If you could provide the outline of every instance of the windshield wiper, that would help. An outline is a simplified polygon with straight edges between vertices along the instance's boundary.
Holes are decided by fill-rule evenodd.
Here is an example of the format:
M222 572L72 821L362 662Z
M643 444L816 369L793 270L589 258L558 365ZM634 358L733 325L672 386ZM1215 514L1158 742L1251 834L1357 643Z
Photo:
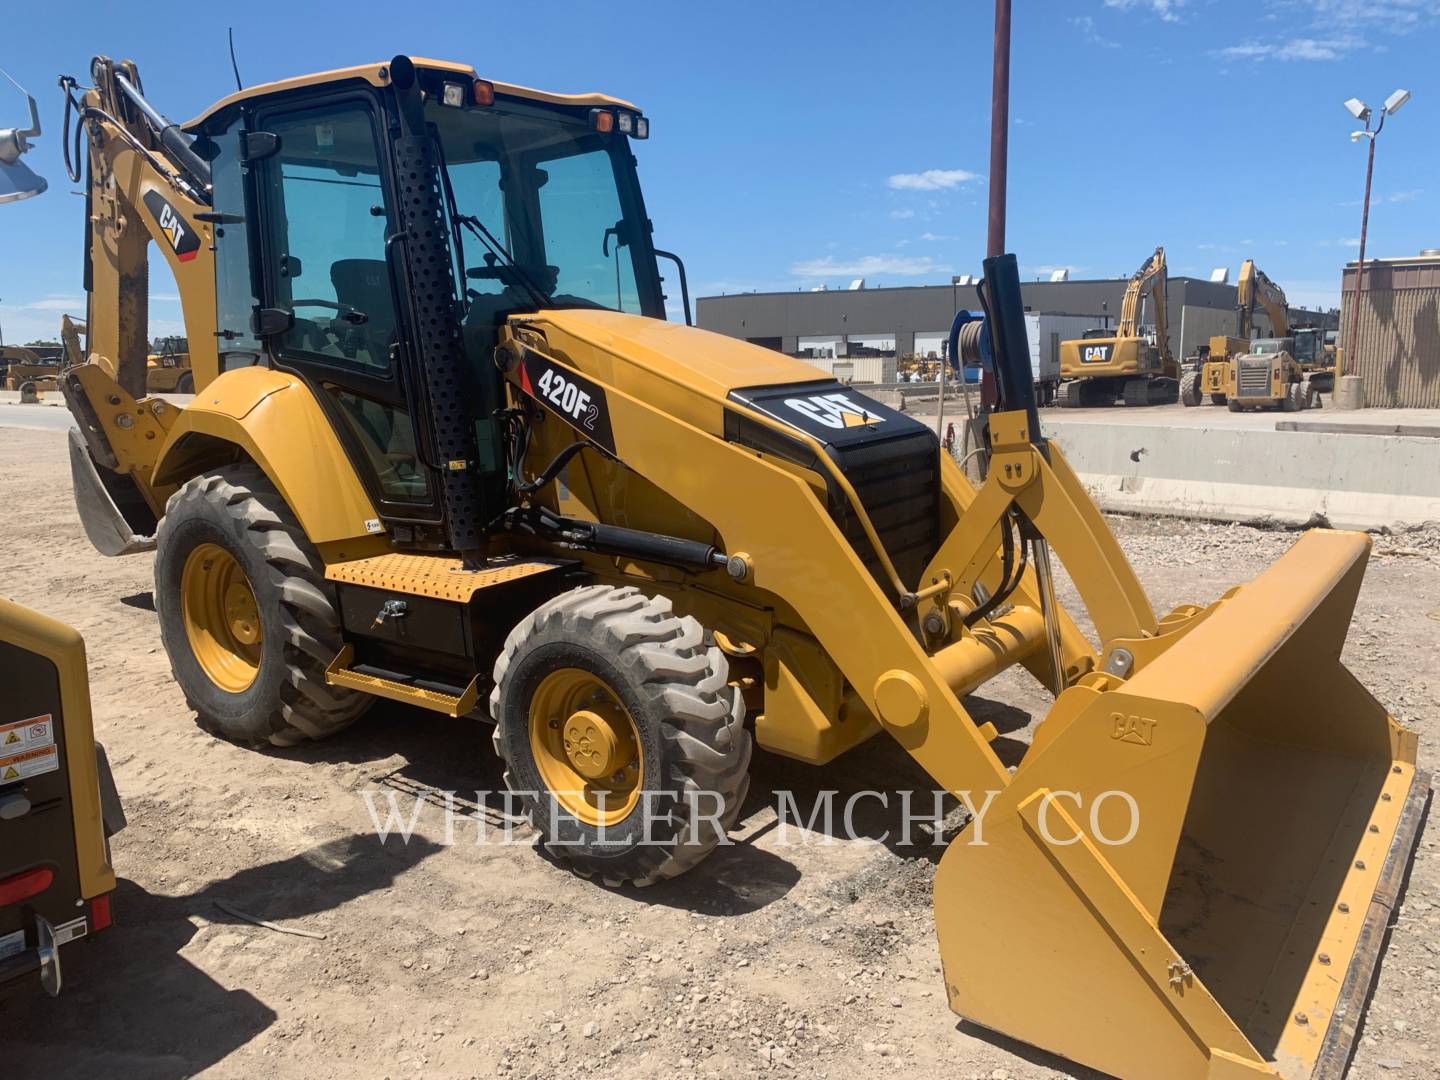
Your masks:
M460 214L455 198L443 141L437 137L433 139L438 153L447 211L450 217L457 259L462 277L461 286L461 304L467 307L463 279L467 272L464 256L462 236L458 226L465 226L484 244L494 257L503 260L512 272L515 278L530 294L536 307L543 307L550 299L550 295L539 288L529 274L518 264L505 246L501 244L476 216Z
M503 261L515 278L531 295L538 308L551 301L552 296L538 285L528 271L517 262L506 248L476 216L455 213L456 222L468 228L486 247L495 257Z

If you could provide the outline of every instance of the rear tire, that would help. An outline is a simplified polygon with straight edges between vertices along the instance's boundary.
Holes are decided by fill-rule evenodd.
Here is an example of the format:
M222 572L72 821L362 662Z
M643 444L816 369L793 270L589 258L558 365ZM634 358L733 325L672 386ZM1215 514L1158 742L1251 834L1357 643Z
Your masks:
M1215 405L1227 405L1227 396L1222 393L1212 393L1210 396L1211 403Z
M1201 404L1202 398L1200 387L1200 374L1196 372L1189 372L1183 376L1180 386L1180 402L1187 407L1195 407Z
M1227 403L1228 411L1235 413L1243 411L1241 404L1235 400L1229 400Z
M193 373L187 372L181 375L177 381L174 393L181 394L194 394L194 386Z
M241 744L286 746L329 736L350 724L373 700L366 694L327 685L324 671L342 648L339 615L319 557L293 513L257 466L229 466L190 480L171 497L157 529L154 596L162 637L176 680L203 728ZM212 563L227 567L234 563L219 605L204 603L204 584ZM244 602L244 587L250 591L243 629L237 633L230 621L233 597Z
M674 616L669 599L648 596L634 588L596 585L572 590L543 604L512 630L495 665L490 710L496 724L494 747L506 766L504 776L551 855L584 876L599 876L606 885L647 885L688 870L718 845L736 820L748 789L752 741L744 726L744 703L737 689L728 684L728 662L694 618ZM567 770L563 754L546 752L547 730L563 729L568 754L571 722L582 709L604 710L624 733L624 754L609 762L593 786L576 772L569 787L546 783ZM590 679L593 692L550 714L546 688L554 678ZM634 780L624 777L633 764Z

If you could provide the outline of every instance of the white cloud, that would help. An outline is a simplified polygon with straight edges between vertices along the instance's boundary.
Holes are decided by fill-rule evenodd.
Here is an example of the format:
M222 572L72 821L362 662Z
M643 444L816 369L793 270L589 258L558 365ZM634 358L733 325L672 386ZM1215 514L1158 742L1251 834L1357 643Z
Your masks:
M1179 11L1185 6L1186 0L1104 0L1104 7L1124 10L1139 9L1147 9L1163 21L1170 22L1178 22L1180 18Z
M52 295L44 298L19 304L6 304L7 308L12 311L23 312L42 312L83 313L86 306L85 298Z
M1114 48L1119 46L1118 42L1099 33L1092 17L1086 15L1069 18L1068 22L1077 29L1086 42L1105 48Z
M1336 61L1363 49L1384 52L1387 47L1370 39L1372 34L1411 34L1424 25L1440 20L1440 0L1268 0L1271 15L1278 14L1284 22L1293 25L1291 33L1282 37L1248 40L1213 53L1225 60Z
M1293 38L1270 42L1250 41L1218 50L1216 55L1225 59L1245 61L1279 60L1284 61L1328 61L1337 60L1365 46L1365 40L1353 34L1326 38Z
M890 211L889 215L892 219L901 220L911 219L916 215L914 209L898 209Z
M1412 26L1431 18L1440 17L1440 4L1433 0L1301 0L1302 5L1312 9L1317 20L1334 25L1382 24L1392 29L1398 26Z
M1356 238L1345 238L1339 241L1342 246L1359 248L1360 244L1360 241L1358 237Z
M904 276L918 276L950 272L950 267L929 256L869 255L845 260L838 260L829 256L797 262L789 269L792 275L803 278L855 277L881 275Z
M929 169L918 173L903 173L890 176L887 181L887 186L894 190L926 191L949 190L980 179L979 174L962 169Z
M1025 267L1024 271L1028 274L1048 276L1057 271L1063 270L1072 275L1077 274L1086 268L1085 267L1068 264L1039 264Z
M1394 192L1387 197L1385 201L1392 203L1404 203L1414 201L1424 192L1419 189Z

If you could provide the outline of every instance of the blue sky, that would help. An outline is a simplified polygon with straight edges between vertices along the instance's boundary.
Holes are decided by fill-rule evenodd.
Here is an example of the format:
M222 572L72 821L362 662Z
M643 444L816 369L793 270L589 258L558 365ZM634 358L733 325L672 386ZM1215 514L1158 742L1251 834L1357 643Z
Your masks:
M0 208L0 319L7 342L54 335L61 310L82 311L79 244L82 208L60 165L59 72L85 76L92 51L137 61L151 99L174 119L186 119L233 88L225 47L225 26L235 22L241 75L252 83L407 53L468 61L493 78L564 91L600 89L638 102L653 120L653 136L637 150L658 244L685 256L694 293L795 289L865 277L871 286L948 282L951 273L978 271L984 243L992 4L987 0L937 2L600 3L399 5L368 0L340 3L142 4L123 22L103 3L12 4L0 42L0 63L39 97L46 131L27 161L51 181L44 196ZM1199 276L1252 255L1296 303L1335 304L1342 261L1355 255L1365 161L1341 101L1356 95L1377 106L1397 86L1415 94L1379 139L1368 253L1411 254L1440 242L1440 0L1015 0L1008 244L1030 277L1066 265L1075 277L1125 276L1162 242L1173 272ZM152 322L158 333L178 328L173 286L157 277ZM24 120L24 102L8 85L0 85L0 125Z

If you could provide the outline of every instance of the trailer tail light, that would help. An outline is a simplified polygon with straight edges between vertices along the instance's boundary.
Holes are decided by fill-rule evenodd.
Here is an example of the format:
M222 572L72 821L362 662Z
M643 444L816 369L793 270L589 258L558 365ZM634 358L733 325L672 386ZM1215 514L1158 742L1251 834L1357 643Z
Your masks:
M106 893L91 899L89 907L91 933L109 927L112 923L112 918L110 900L110 894Z
M481 106L489 106L494 104L495 93L493 83L486 80L476 79L474 83L474 103Z
M53 882L54 876L52 869L42 867L18 874L0 881L0 908L31 898L47 890Z

